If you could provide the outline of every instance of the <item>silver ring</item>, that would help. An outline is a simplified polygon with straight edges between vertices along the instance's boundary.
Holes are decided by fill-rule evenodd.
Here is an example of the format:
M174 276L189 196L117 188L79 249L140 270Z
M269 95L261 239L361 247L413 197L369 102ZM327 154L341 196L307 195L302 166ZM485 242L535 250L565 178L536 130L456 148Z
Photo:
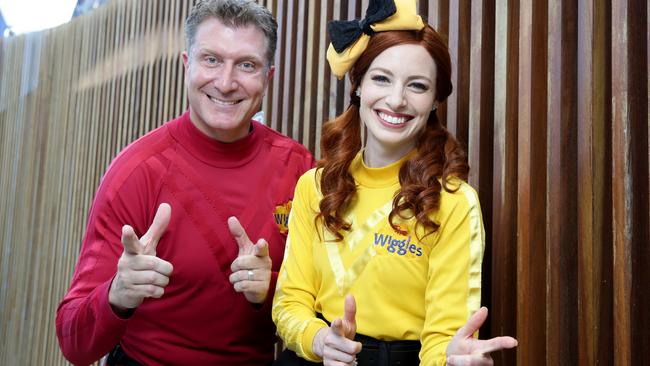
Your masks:
M248 270L247 273L247 277L248 281L253 281L253 272L252 270Z
M353 360L353 361L352 365L355 366L359 365L358 364L358 362L356 358Z

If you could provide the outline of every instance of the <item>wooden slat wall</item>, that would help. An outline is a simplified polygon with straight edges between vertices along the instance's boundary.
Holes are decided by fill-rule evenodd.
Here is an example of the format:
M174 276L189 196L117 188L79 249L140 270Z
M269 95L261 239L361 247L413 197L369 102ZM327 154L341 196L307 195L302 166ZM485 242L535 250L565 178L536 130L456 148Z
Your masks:
M484 301L492 313L480 336L510 334L519 338L519 349L494 355L497 365L650 365L650 290L650 159L648 18L650 11L646 0L431 0L418 2L419 11L448 38L454 66L454 92L438 112L449 128L467 146L471 168L470 183L479 190L488 238L484 269ZM182 23L193 0L114 0L99 9L55 29L0 40L0 364L66 365L58 349L54 321L55 308L68 287L76 261L89 206L103 172L117 152L130 142L187 109L181 53L184 47ZM324 58L328 39L324 28L328 19L361 17L369 0L257 0L273 11L280 25L276 73L263 104L268 125L302 142L318 155L322 122L342 112L348 103L349 85L332 77Z

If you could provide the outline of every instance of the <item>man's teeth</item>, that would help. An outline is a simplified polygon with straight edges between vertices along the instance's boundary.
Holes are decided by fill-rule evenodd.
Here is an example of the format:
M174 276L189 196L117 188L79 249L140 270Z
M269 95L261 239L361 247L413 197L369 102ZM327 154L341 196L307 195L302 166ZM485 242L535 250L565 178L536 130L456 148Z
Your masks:
M237 103L237 101L236 100L228 101L217 99L213 97L209 97L213 102L224 105L233 105Z
M387 122L391 124L395 124L395 125L404 123L407 119L404 117L397 117L391 116L381 112L377 113L379 114L380 118Z

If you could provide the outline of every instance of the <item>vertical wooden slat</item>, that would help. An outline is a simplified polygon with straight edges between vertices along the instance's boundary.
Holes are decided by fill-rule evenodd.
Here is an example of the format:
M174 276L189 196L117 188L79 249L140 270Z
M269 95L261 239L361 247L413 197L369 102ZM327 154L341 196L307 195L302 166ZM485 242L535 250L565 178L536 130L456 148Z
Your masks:
M632 179L630 141L632 132L631 128L629 92L630 83L629 60L630 59L628 37L629 12L628 1L622 0L612 2L612 115L613 119L612 130L613 169L612 174L614 265L618 270L614 271L614 348L618 351L614 356L614 364L619 366L632 364L631 335L631 318L630 309L632 274L632 245L633 231L632 208Z
M163 57L165 64L164 70L165 70L163 79L164 87L163 100L168 101L168 102L162 104L164 105L163 113L161 117L161 122L173 118L173 103L171 102L173 95L171 92L174 82L173 78L173 74L176 67L174 60L175 60L169 52L164 52ZM166 10L164 19L162 23L165 30L165 39L169 48L173 42L174 36L174 32L172 28L174 24L176 15L174 3L172 2L166 2Z
M282 111L282 102L283 98L282 91L282 87L284 83L282 76L284 73L284 69L283 72L274 76L274 81L271 87L272 94L270 96L272 97L270 107L269 126L279 131L282 127L282 119L281 115ZM274 4L273 13L277 20L279 29L278 30L277 52L276 53L277 57L276 64L280 67L284 66L282 61L284 54L284 50L286 46L285 42L286 36L283 31L286 20L285 17L285 1L275 1Z
M323 52L320 60L325 70L325 75L323 88L325 93L324 97L328 106L324 111L323 117L324 121L332 119L337 115L338 115L342 106L342 100L341 96L344 89L344 79L340 80L330 72L329 65L324 61L326 49L329 42L329 36L328 32L324 32L325 38L322 47ZM332 0L331 3L332 7L331 16L327 17L327 20L336 19L347 20L347 0ZM327 24L326 20L323 24Z
M435 16L435 28L442 36L446 38L448 46L450 47L450 55L451 53L451 45L449 36L450 32L449 25L450 12L449 7L449 0L439 0L429 5L430 11L435 6L434 14L431 16ZM444 126L449 127L447 122L448 120L447 112L449 103L448 101L440 105L437 112L441 122ZM456 63L454 63L452 58L452 73L458 72ZM455 83L453 88L456 88Z
M317 91L315 95L316 99L316 115L315 138L314 151L318 157L320 150L320 134L322 123L330 119L330 98L329 94L330 78L330 71L328 66L320 60L325 60L328 40L327 32L318 32L318 56L317 87ZM321 2L321 7L318 15L320 18L319 23L323 26L326 24L327 20L332 19L333 5L329 2Z
M548 3L548 43L547 110L548 132L547 155L548 184L546 221L547 289L547 317L546 322L547 364L577 364L577 353L570 351L577 349L577 285L577 186L575 180L577 172L576 158L577 154L576 116L577 96L576 84L577 64L576 56L577 42L577 3L570 1Z
M447 108L447 127L461 143L467 146L468 140L469 110L469 89L470 47L471 31L471 2L463 0L449 2L449 49L453 66L452 79L454 90L448 99L446 104Z
M283 55L284 62L283 83L283 95L280 113L281 115L278 126L281 126L280 132L290 136L293 129L293 114L296 73L295 69L296 65L296 35L297 19L296 15L298 6L297 0L285 1L286 5L286 20L284 30L284 43L285 47Z
M648 129L650 121L648 113L648 62L647 58L648 46L647 30L648 26L647 9L648 5L647 1L632 0L628 1L629 11L627 35L629 84L628 95L629 105L628 105L630 137L629 145L631 176L631 194L633 198L631 202L632 236L629 244L631 252L631 279L630 303L631 339L629 347L632 351L632 364L650 364L650 353L636 351L650 349L650 338L647 333L650 328L650 315L645 311L650 303L650 292L643 289L650 281L650 249L648 245L650 241L650 207L649 203L650 189L647 183L649 174L648 164L650 156Z
M272 100L273 84L277 75L274 74L270 84L267 87L266 93L263 99L261 109L264 112L265 124L271 126L270 120L271 116L270 113L272 106L273 102ZM257 2L261 5L267 7L272 12L272 8L266 0L258 0ZM277 50L274 56L274 66L277 70L277 61L278 63L277 54L278 56Z
M308 11L308 16L307 47L305 60L306 64L305 78L306 82L305 99L305 120L310 122L305 124L304 134L302 135L302 139L307 147L314 151L317 149L316 142L317 129L314 122L317 121L317 105L316 98L318 91L318 64L317 59L319 54L318 43L319 32L318 31L320 23L320 7L312 2L309 2Z
M148 62L144 65L142 85L144 89L144 93L141 94L141 99L142 107L140 111L140 126L137 134L142 135L151 129L151 122L152 86L154 76L152 74L153 62ZM158 41L153 19L154 5L154 1L149 0L144 3L146 3L144 33L152 37L152 40L156 42Z
M492 152L494 136L494 67L495 57L494 50L495 4L493 0L471 1L469 58L468 123L468 155L470 167L469 183L478 190L482 212L492 212L492 192L493 156ZM491 252L492 224L491 220L484 220L487 250L485 252L482 271L483 284L482 293L483 304L491 309L491 281L492 267ZM490 330L492 318L490 316L483 326Z
M305 126L309 124L305 117L305 109L307 102L304 98L306 86L306 71L307 59L305 53L307 49L308 37L308 11L306 2L298 1L295 17L297 19L296 26L296 46L294 56L295 63L293 67L295 71L295 78L293 82L294 96L292 101L293 107L293 112L292 129L288 132L291 137L299 141L303 139L303 133Z
M578 239L578 284L579 289L578 306L578 339L585 339L579 348L578 361L579 365L613 364L612 333L600 331L604 329L612 329L611 250L611 192L607 187L606 179L611 176L611 146L606 136L610 133L607 124L611 119L609 104L611 93L607 80L611 72L607 65L608 35L608 26L606 2L589 0L578 2L578 50L577 55L579 72L577 76L579 105L577 110L578 132Z
M546 38L547 6L546 1L522 1L520 5L519 40L519 68L518 181L517 242L518 251L517 258L518 276L517 335L520 339L517 364L535 365L543 364L546 357L546 342L538 335L545 334L545 315L547 310L545 304L546 293L544 285L546 268L545 231L546 221L545 216L546 176L543 168L546 164Z
M516 336L517 302L516 294L512 290L511 281L517 278L516 254L517 250L517 186L512 182L517 175L517 158L518 78L508 76L518 74L519 0L498 0L495 5L495 72L494 93L495 97L494 114L494 156L492 225L493 229L491 252L493 273L490 284L492 294L491 323L490 336L507 335ZM515 365L515 352L502 352L494 355L495 364ZM483 210L487 220L488 211Z

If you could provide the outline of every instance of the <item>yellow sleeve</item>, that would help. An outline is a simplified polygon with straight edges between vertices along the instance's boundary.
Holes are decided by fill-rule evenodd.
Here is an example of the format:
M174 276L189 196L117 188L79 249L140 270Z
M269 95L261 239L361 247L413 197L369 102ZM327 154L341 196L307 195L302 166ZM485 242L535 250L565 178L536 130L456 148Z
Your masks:
M426 314L421 338L422 348L420 353L421 365L446 365L446 348L452 337L456 332L480 306L481 290L481 266L485 243L485 236L480 206L476 192L467 183L461 183L458 190L453 194L443 190L440 209L436 215L436 221L440 223L429 258L428 280L425 295Z
M278 277L272 310L272 316L277 328L278 333L288 348L296 352L298 356L314 362L323 362L312 351L313 338L320 329L328 326L324 321L315 317L315 301L318 290L319 276L315 267L314 245L318 245L316 230L314 223L316 212L312 205L317 205L318 197L315 182L315 170L313 169L304 174L299 180L297 184L289 220L288 238L286 243L284 259Z

